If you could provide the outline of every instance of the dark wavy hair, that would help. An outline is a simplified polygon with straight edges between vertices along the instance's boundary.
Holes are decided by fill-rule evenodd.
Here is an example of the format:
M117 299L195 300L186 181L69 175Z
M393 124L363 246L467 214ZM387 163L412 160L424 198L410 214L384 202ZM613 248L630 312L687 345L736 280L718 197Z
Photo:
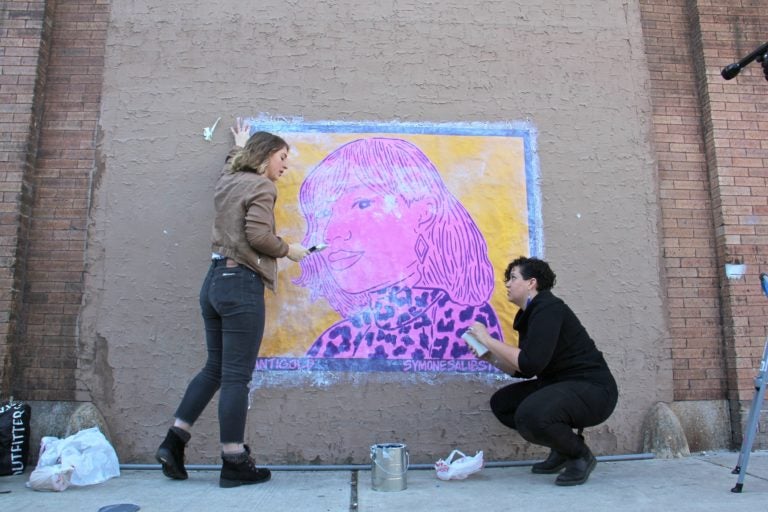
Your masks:
M523 278L527 280L532 278L536 278L538 291L549 290L555 286L556 280L556 275L551 269L549 265L546 261L534 257L530 258L521 256L509 263L504 274L505 284L509 279L513 268L518 267Z
M243 148L233 157L230 168L233 172L240 171L245 171L254 172L257 174L264 174L270 156L281 149L291 149L285 140L278 136L268 132L263 131L259 131L252 134Z

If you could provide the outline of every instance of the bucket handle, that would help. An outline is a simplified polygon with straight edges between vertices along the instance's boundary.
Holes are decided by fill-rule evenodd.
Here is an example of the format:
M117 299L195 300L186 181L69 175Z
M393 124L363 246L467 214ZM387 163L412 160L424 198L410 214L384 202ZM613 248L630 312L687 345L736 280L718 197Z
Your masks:
M376 466L382 471L388 475L395 476L402 476L408 471L410 463L410 456L408 450L405 451L406 463L404 470L400 472L393 472L389 471L385 468L377 461L374 450L372 448L371 453L371 458Z

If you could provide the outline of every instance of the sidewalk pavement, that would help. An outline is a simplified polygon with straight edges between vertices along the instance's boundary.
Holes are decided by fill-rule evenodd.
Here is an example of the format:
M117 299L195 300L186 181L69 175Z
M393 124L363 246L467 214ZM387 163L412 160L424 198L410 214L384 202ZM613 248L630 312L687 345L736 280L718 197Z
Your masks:
M29 474L0 478L0 512L96 512L104 506L125 503L138 505L141 511L179 512L186 511L265 510L281 512L306 511L310 512L433 511L443 512L480 510L491 512L508 512L518 510L546 510L552 512L654 511L699 512L731 510L756 512L768 510L768 451L758 451L751 454L742 494L731 493L738 476L730 473L738 459L738 452L714 452L698 454L682 459L655 459L599 462L587 484L573 487L554 486L555 475L535 475L530 472L530 466L487 467L463 481L439 481L432 470L409 470L406 475L407 489L395 492L374 491L371 486L371 470L274 471L270 483L227 489L218 488L218 471L191 471L188 481L170 481L158 470L123 470L120 477L92 486L68 489L62 492L36 492L25 487Z

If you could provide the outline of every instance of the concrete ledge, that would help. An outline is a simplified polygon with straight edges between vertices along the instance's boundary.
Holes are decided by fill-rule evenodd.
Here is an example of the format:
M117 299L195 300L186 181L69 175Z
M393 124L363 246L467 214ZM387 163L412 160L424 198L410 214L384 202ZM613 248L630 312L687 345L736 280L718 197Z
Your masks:
M690 452L687 440L681 424L676 415L668 405L662 402L657 402L649 411L645 418L642 433L643 446L641 451L652 453L658 458L677 458L690 456Z
M669 406L679 420L687 440L691 452L714 451L733 448L733 441L731 437L731 424L729 406L726 400L710 400L708 401L682 401L672 402Z
M33 467L36 463L38 458L41 439L47 436L64 438L76 433L81 430L93 427L98 427L108 440L112 443L106 421L98 409L90 402L35 401L28 401L31 408L30 429L30 454L28 464Z

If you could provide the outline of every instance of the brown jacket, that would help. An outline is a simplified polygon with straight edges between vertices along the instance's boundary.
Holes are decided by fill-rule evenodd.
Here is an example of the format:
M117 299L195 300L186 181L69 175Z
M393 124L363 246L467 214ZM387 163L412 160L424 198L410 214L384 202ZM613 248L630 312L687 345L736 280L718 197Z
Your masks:
M276 292L277 278L277 258L284 257L288 254L288 244L276 235L274 211L277 195L275 184L266 177L249 171L230 171L230 161L240 148L234 147L228 154L225 165L215 187L214 201L215 213L212 234L212 251L248 267L261 275L266 287Z

